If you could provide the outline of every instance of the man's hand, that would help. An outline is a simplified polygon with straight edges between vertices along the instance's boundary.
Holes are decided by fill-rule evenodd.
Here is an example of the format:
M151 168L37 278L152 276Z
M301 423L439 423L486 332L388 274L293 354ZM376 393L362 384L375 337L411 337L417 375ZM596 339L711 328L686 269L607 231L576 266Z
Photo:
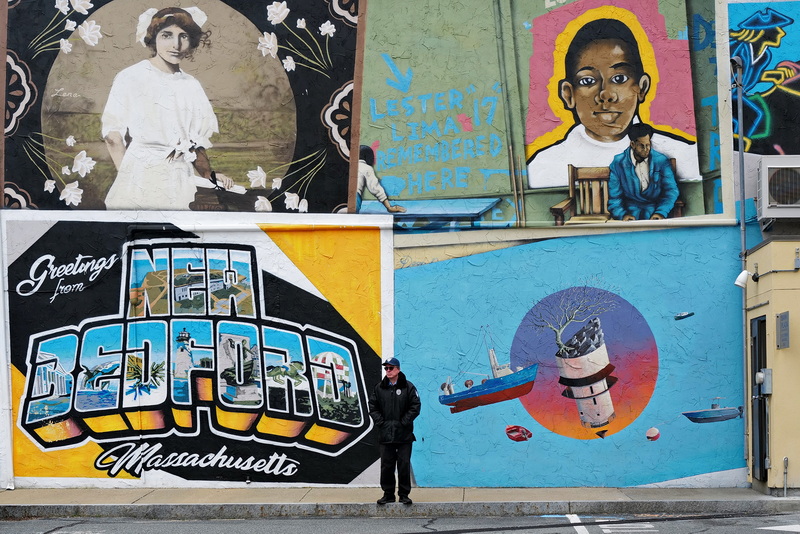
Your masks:
M623 216L622 221L631 221L635 220L635 218L634 216L630 214L627 214Z
M662 215L655 213L650 217L650 220L663 220L664 218Z
M406 212L406 208L403 207L398 205L391 205L387 207L388 212L398 213L402 213Z
M235 184L234 180L221 173L215 173L217 184L227 190L234 186Z

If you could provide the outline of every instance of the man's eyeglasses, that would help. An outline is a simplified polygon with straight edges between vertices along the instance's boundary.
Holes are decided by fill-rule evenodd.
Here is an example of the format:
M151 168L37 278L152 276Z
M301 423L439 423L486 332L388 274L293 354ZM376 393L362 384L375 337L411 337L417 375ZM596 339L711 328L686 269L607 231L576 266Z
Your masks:
M384 370L390 370L388 371L393 370L397 368L395 366L387 365L388 366L384 366Z

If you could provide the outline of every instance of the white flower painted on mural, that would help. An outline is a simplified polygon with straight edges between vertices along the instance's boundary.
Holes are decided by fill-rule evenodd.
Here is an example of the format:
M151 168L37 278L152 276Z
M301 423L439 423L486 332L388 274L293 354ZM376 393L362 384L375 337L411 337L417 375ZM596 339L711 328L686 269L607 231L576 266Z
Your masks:
M72 168L72 172L76 172L82 177L84 177L91 172L94 167L96 163L91 157L87 156L86 151L82 150L76 155L74 159Z
M71 32L75 30L77 26L76 22L68 19L66 22L65 26L65 30Z
M262 168L263 167L258 166L257 169L253 170L247 172L247 177L251 183L251 188L266 188L266 175Z
M324 22L319 28L321 35L329 37L333 37L336 30L335 26L329 21Z
M300 200L298 195L294 193L288 193L288 191L285 195L285 205L286 209L298 209Z
M306 22L304 18L299 18L298 20L297 18L296 27L299 29L305 29L306 27Z
M274 190L278 190L281 188L282 184L282 178L273 178L272 183L272 189Z
M72 50L73 45L67 40L62 38L59 42L61 52L65 54L69 54Z
M277 52L278 48L277 37L274 33L270 33L264 32L262 37L259 38L258 50L261 51L263 56L270 54L273 58L277 58Z
M298 211L302 213L307 213L308 211L308 203L307 199L303 198L300 202L298 207Z
M69 0L74 10L84 15L88 15L88 9L92 8L93 4L88 0Z
M296 66L295 62L292 56L287 56L282 62L284 68L287 72L295 70Z
M283 22L290 12L285 1L281 2L276 1L267 7L268 19L273 25L277 25Z
M92 46L96 45L102 37L100 30L101 26L98 25L93 21L86 21L78 27L79 35L87 45Z
M81 202L82 198L83 190L79 188L79 183L76 181L65 186L60 195L60 200L64 200L67 205L71 204L77 206Z
M263 196L257 196L257 200L255 203L255 212L272 212L272 207L269 199Z
M67 15L69 11L69 4L68 0L56 0L55 3L55 8L62 12L65 15Z
M64 175L70 175L71 173L69 166L63 166L61 169L61 173Z
M74 146L76 144L76 140L73 135L69 135L65 140L66 145L70 147Z
M49 193L51 193L55 190L55 186L56 184L55 180L46 180L44 186L44 190Z

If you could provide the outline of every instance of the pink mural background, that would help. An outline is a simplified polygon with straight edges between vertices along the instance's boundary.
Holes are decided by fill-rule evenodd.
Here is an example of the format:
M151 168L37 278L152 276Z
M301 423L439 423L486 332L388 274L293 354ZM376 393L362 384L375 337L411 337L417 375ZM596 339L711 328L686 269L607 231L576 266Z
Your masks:
M657 0L620 0L615 3L615 7L633 12L649 38L655 54L660 81L654 93L652 89L647 101L650 105L650 122L656 125L667 125L696 137L693 96L690 89L691 71L688 40L668 39L665 18L659 11ZM528 110L526 122L526 142L529 143L560 125L561 121L548 104L548 84L554 72L554 54L542 52L554 50L557 37L569 23L587 10L607 6L606 0L583 0L556 9L535 19L531 31L533 38L533 52L530 61L530 84ZM558 55L563 58L564 50ZM683 19L682 28L686 24Z

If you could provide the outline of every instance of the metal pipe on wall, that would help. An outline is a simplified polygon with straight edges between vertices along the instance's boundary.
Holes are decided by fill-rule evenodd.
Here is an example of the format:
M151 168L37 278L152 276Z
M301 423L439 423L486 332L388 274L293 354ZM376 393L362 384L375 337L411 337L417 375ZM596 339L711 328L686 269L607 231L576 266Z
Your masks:
M788 477L788 461L789 463L788 457L784 457L783 462L784 466L783 475L783 498L787 497Z
M747 254L745 218L744 140L743 123L743 61L741 57L735 56L730 59L731 67L735 75L735 81L734 85L737 95L737 124L739 167L739 216L740 238L740 251L741 269L746 271L746 258ZM746 283L742 290L742 332L743 338L742 342L743 384L743 392L745 407L749 402L748 388L749 376L747 361L748 349L747 295ZM749 454L748 431L745 427L744 441L745 460L749 462ZM750 412L752 421L752 409Z

